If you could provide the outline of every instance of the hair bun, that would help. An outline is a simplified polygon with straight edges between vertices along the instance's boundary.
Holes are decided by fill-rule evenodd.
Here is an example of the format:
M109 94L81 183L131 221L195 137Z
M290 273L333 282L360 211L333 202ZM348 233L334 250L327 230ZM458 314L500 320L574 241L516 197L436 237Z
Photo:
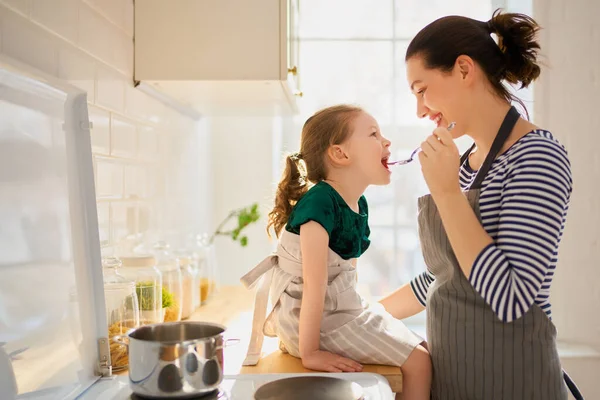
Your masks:
M512 13L501 13L500 10L496 10L491 18L487 23L489 32L498 35L498 45L505 56L506 64L503 79L513 84L521 83L521 88L529 86L540 74L540 68L537 62L538 51L540 48L537 38L537 33L541 27L530 17L524 14Z

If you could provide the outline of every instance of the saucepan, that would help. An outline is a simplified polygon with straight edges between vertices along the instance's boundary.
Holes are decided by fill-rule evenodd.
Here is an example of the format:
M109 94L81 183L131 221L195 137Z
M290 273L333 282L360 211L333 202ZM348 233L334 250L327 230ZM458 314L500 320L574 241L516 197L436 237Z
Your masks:
M186 321L146 325L129 331L126 335L112 337L116 342L128 346L129 360L129 375L130 387L135 394L145 397L156 398L182 398L202 395L213 391L218 388L223 379L223 347L239 342L239 339L224 339L226 328L220 324Z

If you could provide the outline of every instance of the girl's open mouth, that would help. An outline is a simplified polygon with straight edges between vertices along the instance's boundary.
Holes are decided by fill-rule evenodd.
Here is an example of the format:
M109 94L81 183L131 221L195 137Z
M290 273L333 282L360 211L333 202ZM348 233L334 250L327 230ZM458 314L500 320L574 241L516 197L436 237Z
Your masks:
M388 162L389 158L389 156L387 156L383 158L382 157L381 162L382 164L385 168L389 170Z

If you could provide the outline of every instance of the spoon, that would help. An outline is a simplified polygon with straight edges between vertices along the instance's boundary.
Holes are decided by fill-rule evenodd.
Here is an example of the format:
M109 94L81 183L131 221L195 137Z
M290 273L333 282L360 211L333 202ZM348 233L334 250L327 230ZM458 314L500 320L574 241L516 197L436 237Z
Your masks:
M414 157L421 149L420 146L413 151L408 159L390 162L387 163L388 166L393 165L404 165L409 163L413 161ZM452 121L447 128L448 131L451 131L454 127L456 123Z

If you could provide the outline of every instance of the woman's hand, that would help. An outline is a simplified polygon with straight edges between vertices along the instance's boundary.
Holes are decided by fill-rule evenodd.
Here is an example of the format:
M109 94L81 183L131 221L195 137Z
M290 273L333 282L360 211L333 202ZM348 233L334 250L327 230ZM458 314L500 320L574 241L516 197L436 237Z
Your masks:
M363 368L362 365L350 359L325 351L318 350L311 353L306 356L302 357L302 363L304 367L315 371L338 372L361 372Z
M454 142L452 137L447 129L441 127L435 129L432 134L421 145L421 151L419 156L422 172L431 194L435 198L448 194L460 193L459 175L460 161L459 152Z

